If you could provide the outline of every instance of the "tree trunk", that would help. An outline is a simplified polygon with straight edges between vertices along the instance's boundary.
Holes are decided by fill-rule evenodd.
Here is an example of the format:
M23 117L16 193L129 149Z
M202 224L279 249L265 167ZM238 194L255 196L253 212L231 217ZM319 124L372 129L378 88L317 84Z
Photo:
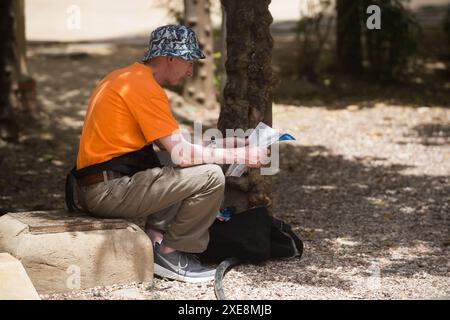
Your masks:
M213 32L210 11L210 0L184 0L185 12L185 21L186 25L192 28L196 32L199 42L200 47L206 56L206 59L202 59L197 62L194 69L194 76L186 81L183 91L183 96L186 102L197 105L201 105L211 109L217 106L216 91L214 85L214 68L213 45Z
M337 59L338 67L342 72L350 74L356 74L362 71L362 53L361 30L361 0L337 0L336 4L337 16Z
M25 5L24 0L15 0L14 3L15 20L16 42L16 67L19 81L25 78L29 77L29 73L26 56L26 46L25 23Z
M227 80L225 64L227 55L226 36L226 13L224 8L222 4L221 9L222 18L221 27L220 50L221 53L218 73L220 76L220 89L219 96L220 96L219 100L221 107L223 104L223 97L225 85Z
M2 0L0 3L0 139L8 141L17 141L18 137L18 127L14 117L13 108L14 102L12 92L12 78L14 59L14 45L15 41L14 26L14 9L13 0Z
M227 74L227 81L224 91L224 98L217 127L226 135L226 129L241 129L246 130L254 127L261 121L272 126L272 100L273 74L271 64L273 41L270 32L270 26L273 20L268 8L271 0L250 1L228 0L221 0L226 12L227 52L226 70ZM251 169L246 177L238 178L228 178L227 190L225 203L232 203L239 208L260 205L272 206L271 192L271 176L261 176L259 169Z
M14 48L14 54L15 79L17 82L18 111L26 118L33 119L38 117L37 110L36 87L36 82L30 75L26 55L26 45L25 22L25 0L15 0L14 3L15 28L16 42Z

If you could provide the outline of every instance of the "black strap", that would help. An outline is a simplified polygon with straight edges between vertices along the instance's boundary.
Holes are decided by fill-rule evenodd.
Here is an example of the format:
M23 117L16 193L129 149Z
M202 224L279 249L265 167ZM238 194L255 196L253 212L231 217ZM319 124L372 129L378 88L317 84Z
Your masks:
M66 176L65 191L65 202L69 212L82 212L86 213L87 211L80 208L76 203L75 199L77 180L85 176L86 176L102 172L106 170L112 170L117 171L125 175L132 176L137 172L156 167L162 167L162 166L156 153L153 148L153 144L149 144L138 150L118 156L107 161L99 163L77 170L75 165Z
M101 163L94 164L84 168L76 170L72 170L73 175L78 179L85 176L101 172L107 170L117 171L125 175L133 176L137 172L156 167L162 167L162 166L156 153L153 148L153 144L149 144L139 150L124 154Z
M65 200L66 206L68 211L72 213L75 212L87 212L76 205L75 198L75 194L77 182L76 178L74 174L75 170L76 170L74 166L71 171L67 174L65 184Z
M275 218L273 218L273 223L278 226L279 230L291 239L295 252L294 256L300 258L301 258L303 253L304 247L303 243L299 237L294 233L290 225L279 219Z

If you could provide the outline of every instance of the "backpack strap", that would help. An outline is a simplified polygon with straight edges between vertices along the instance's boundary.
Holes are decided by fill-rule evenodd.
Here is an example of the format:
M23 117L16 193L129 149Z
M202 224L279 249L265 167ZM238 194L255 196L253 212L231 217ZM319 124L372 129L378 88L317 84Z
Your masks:
M276 218L273 218L273 222L277 229L290 238L296 251L294 256L301 258L303 251L304 247L303 243L297 235L292 231L292 227L288 224L281 220Z

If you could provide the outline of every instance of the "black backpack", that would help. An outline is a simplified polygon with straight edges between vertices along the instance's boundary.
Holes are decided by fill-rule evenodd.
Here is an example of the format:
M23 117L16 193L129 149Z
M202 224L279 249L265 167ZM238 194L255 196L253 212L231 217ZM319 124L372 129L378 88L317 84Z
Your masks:
M283 221L269 215L266 207L261 206L252 208L239 213L231 212L231 218L227 221L221 221L217 219L210 228L210 240L207 249L199 257L202 262L213 263L219 263L228 258L236 258L242 262L260 263L270 259L275 259L295 257L301 258L303 251L303 244L299 237L293 232L291 226Z

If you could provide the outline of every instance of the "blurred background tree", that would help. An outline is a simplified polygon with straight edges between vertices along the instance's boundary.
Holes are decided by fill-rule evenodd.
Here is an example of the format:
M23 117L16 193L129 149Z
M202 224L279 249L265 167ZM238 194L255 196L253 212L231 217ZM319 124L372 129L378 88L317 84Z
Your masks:
M415 18L405 7L405 1L397 0L337 0L336 4L337 20L337 46L336 64L341 73L355 75L368 74L372 79L385 82L401 78L408 70L408 65L417 51L420 32L420 28ZM366 11L370 5L376 5L380 7L381 17L381 29L367 29L366 22L369 16Z
M12 1L8 0L1 2L0 13L0 139L17 142L20 127L25 125L31 120L35 120L38 116L36 97L36 82L31 76L29 71L26 53L25 18L25 4L24 0L20 0Z
M14 0L5 0L0 2L0 139L8 141L18 141L18 126L15 118L14 107L15 102L13 96L13 87L14 57L15 34L14 29L15 18L14 11Z
M352 75L359 74L362 69L362 17L362 0L336 0L336 7L337 16L336 41L336 63L339 70L343 73Z
M447 57L449 61L450 59L450 6L449 6L446 11L446 14L443 21L443 28L446 35L447 44L448 52L447 51L448 55Z
M408 10L404 6L403 2L399 0L363 0L363 8L367 8L370 5L378 5L381 9L382 21L381 30L364 28L364 47L367 69L373 79L380 81L388 81L400 78L408 72L408 64L412 62L412 58L417 52L420 33L420 28L416 20Z
M214 108L218 104L217 100L218 94L215 87L215 75L213 31L213 27L211 17L211 0L159 0L159 6L167 9L169 15L173 18L176 23L188 26L196 32L200 47L206 55L205 59L200 60L195 64L193 77L188 79L183 83L182 88L175 88L175 90L180 92L187 103L197 106L203 106L209 109Z
M184 14L183 21L185 25L190 27L197 33L199 44L206 56L206 58L198 61L195 65L193 77L186 80L183 90L183 97L185 101L192 104L204 106L211 109L215 107L217 103L216 91L214 84L214 68L213 45L213 28L211 19L210 0L184 0Z
M301 18L298 23L297 32L298 49L297 68L299 77L305 77L307 80L315 83L318 82L318 74L322 56L324 47L329 40L330 30L331 32L334 20L334 16L330 14L331 2L330 0L322 0L318 1L314 0L305 0L304 10L301 10Z
M26 39L25 5L25 0L15 0L14 3L14 13L15 19L14 23L15 33L14 58L15 74L14 78L16 81L16 86L15 90L18 101L18 111L20 116L26 121L30 121L37 119L39 115L37 107L36 94L36 82L30 73L27 60Z

